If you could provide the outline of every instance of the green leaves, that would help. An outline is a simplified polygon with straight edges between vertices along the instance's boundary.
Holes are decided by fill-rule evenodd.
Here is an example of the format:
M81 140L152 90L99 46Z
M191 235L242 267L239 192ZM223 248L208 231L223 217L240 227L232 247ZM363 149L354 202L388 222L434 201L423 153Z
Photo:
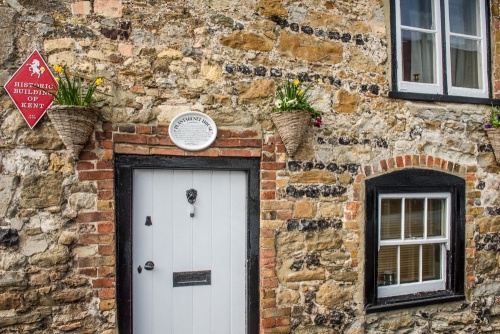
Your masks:
M276 95L276 99L274 104L273 111L277 112L281 112L295 110L301 110L308 111L313 119L321 119L321 112L313 108L308 101L309 97L310 97L308 93L312 85L308 85L304 90L301 86L299 80L295 80L294 82L287 81L284 85L278 88Z
M57 92L52 92L36 86L34 86L54 96L57 104L62 105L88 106L94 103L102 101L95 98L96 89L104 80L100 77L95 78L87 88L84 87L83 78L76 76L69 76L66 69L56 64L53 69L56 71L56 80L59 86ZM108 96L107 94L100 93L100 94Z

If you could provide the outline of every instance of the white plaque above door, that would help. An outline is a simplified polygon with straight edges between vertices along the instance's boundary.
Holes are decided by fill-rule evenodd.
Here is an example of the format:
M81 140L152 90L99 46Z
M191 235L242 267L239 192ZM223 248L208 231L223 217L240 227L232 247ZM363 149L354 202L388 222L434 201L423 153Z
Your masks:
M210 146L217 136L217 128L215 123L211 117L203 113L194 111L189 111L178 115L171 121L169 128L169 136L175 145L185 150L192 151L197 151L202 150Z

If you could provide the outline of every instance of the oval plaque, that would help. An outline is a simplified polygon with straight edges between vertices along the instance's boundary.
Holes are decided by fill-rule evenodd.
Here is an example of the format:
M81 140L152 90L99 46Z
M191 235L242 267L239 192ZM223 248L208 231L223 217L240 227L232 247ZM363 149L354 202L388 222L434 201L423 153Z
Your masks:
M217 128L215 122L207 115L203 113L194 111L190 111L178 115L173 119L169 126L169 136L176 146L189 151L197 151L202 150L210 146L217 136Z

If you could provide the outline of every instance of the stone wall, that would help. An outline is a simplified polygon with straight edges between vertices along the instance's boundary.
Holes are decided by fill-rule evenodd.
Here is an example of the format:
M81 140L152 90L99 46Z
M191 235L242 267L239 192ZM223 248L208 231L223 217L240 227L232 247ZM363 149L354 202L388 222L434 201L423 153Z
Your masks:
M406 101L387 98L391 82L389 8L388 0L289 1L285 0L211 0L203 1L111 0L73 1L3 0L0 6L0 81L3 85L34 49L38 49L50 65L61 64L89 76L102 75L105 79L104 90L112 96L100 106L101 115L93 135L77 162L70 158L47 116L31 131L4 90L0 90L0 229L16 232L0 240L0 333L116 333L115 275L115 240L113 162L114 154L261 157L260 333L476 333L500 331L499 231L500 227L499 166L482 126L488 118L489 106ZM366 315L363 304L364 250L364 179L408 167L441 170L467 180L466 273L466 301ZM269 116L276 86L290 77L312 83L312 105L323 112L323 127L310 129L294 158L288 157ZM210 114L220 129L217 139L209 149L194 153L176 148L168 137L167 126L174 116L190 109ZM491 1L492 79L494 97L500 97L500 93L498 0Z

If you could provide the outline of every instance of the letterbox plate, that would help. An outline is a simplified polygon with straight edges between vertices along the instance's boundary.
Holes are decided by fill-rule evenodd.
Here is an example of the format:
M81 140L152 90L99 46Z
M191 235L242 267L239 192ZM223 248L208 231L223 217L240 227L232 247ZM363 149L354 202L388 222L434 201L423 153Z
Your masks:
M211 270L206 270L204 271L199 271L177 272L173 272L173 287L193 286L202 285L211 285Z

